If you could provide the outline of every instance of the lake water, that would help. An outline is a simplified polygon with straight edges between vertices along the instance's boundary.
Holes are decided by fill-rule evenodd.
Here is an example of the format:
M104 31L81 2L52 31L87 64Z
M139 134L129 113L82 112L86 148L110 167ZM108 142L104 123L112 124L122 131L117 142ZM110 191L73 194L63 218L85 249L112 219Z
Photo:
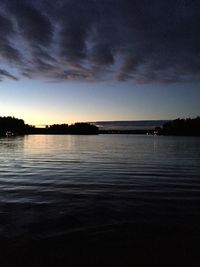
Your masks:
M51 135L28 135L30 136L0 139L0 234L1 238L18 242L57 237L76 234L85 234L86 238L101 239L109 238L110 242L126 242L132 238L148 240L154 238L165 238L174 235L200 241L200 138L192 137L172 137L133 135L99 135L95 136Z

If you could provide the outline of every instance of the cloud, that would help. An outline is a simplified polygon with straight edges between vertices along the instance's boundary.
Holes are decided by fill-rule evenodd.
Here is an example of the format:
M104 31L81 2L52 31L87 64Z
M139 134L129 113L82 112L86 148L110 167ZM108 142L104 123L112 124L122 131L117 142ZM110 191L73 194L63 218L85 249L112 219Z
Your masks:
M37 44L46 45L50 44L52 35L52 26L50 21L49 18L42 13L42 10L39 10L35 7L29 2L24 1L12 0L13 1L8 2L7 7L6 5L8 11L12 16L15 20L18 28L19 33L25 37L27 41L31 43L32 44Z
M9 39L10 36L11 38L13 34L14 36L14 30L12 22L7 18L3 16L0 13L0 30L1 34L0 43L0 56L7 60L9 62L17 62L17 63L21 61L21 57L19 52L11 43Z
M121 81L132 80L145 83L154 82L171 83L189 81L200 81L200 37L199 33L200 23L199 16L200 4L199 0L152 0L150 4L149 0L103 0L99 1L93 0L52 0L2 0L0 7L0 29L1 33L0 46L0 56L5 62L5 66L16 66L21 77L34 78L40 78L55 81L77 80L96 81L108 79L115 79Z
M6 78L4 77L14 80L16 80L17 82L18 78L11 74L7 71L2 69L0 69L0 81L4 80L2 79L4 78Z

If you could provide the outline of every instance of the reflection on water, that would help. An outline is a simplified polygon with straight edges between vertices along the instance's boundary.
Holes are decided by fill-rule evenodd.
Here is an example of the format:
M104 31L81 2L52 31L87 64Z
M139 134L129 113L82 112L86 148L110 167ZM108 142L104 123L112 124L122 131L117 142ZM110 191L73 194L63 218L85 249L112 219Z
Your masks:
M200 204L200 138L122 135L76 136L30 135L30 136L11 138L0 138L0 234L9 238L25 235L37 238L78 231L94 230L98 232L115 227L129 225L132 231L138 232L137 225L145 224L150 225L178 227L183 227L183 231L197 229L200 222L199 208Z

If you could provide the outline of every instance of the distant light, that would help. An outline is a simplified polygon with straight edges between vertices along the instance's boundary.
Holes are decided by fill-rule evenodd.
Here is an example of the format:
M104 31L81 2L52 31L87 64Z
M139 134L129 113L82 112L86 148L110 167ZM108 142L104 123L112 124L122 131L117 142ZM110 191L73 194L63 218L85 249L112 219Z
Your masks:
M35 125L36 128L45 128L49 125L44 124L46 125Z

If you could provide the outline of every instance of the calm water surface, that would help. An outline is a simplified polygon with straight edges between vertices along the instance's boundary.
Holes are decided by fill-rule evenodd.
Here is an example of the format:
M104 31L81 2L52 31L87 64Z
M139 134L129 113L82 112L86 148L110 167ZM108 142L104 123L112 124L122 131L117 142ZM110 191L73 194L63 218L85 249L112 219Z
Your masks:
M24 236L34 238L40 238L87 231L97 233L112 231L118 229L129 229L132 233L145 232L149 225L158 229L178 229L193 238L199 238L200 210L200 138L190 137L174 137L122 135L76 136L31 135L22 137L0 139L0 237L13 238ZM140 229L140 225L147 226Z

